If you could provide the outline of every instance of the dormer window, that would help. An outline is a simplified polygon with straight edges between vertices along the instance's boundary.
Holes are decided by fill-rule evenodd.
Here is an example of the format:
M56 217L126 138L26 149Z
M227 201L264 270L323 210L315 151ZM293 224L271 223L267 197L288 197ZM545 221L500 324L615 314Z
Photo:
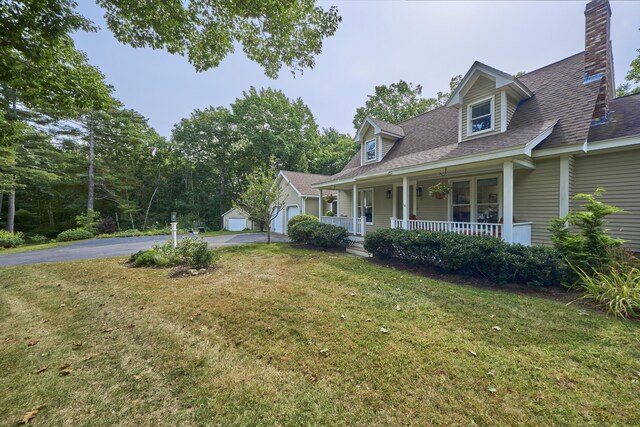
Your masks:
M365 143L365 158L367 162L373 161L376 160L377 156L376 150L377 148L376 140L375 139L371 139Z
M484 99L468 106L468 115L469 119L468 124L468 135L471 136L490 131L494 129L494 97L489 97L491 98Z

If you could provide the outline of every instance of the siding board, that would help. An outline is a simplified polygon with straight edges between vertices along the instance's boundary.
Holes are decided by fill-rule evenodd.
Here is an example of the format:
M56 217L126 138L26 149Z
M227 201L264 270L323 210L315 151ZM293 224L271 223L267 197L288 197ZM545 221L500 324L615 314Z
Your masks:
M419 181L417 185L423 187L423 194L422 199L417 198L417 218L421 220L448 221L448 200L446 199L439 200L428 195L428 188L442 181L438 180L426 180L424 181Z
M559 215L559 178L560 172L559 158L536 160L536 168L531 170L525 169L518 169L514 171L514 217L517 222L532 222L532 244L539 245L550 245L549 221Z
M574 160L574 178L572 195L580 193L593 193L597 187L604 187L607 192L602 199L603 203L612 204L622 209L626 212L611 215L607 225L613 235L628 241L626 245L636 252L640 252L640 149L635 149L610 153L591 153L584 155L576 156ZM571 202L571 209L579 208L579 202Z
M472 87L464 96L464 103L462 107L462 137L463 141L470 140L493 134L500 132L501 114L501 98L499 92L495 88L495 82L485 77L479 77ZM494 131L483 133L477 136L469 136L467 133L467 108L469 104L472 104L481 99L485 98L493 96L494 102Z

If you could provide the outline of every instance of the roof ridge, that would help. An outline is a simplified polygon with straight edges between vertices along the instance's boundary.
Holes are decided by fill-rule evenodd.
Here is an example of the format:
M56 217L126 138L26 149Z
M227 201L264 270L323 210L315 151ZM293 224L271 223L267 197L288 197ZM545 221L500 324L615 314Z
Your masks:
M306 172L294 171L281 169L280 172L287 173L293 173L309 175L313 175L330 176L328 175L320 174L316 173Z
M404 123L424 115L441 109L446 107L446 105L442 105L437 107L419 114L417 115L404 120L396 124L396 125L400 126L401 123Z
M574 57L579 55L583 55L586 51L582 51L564 58L551 63L544 66L525 73L519 77L517 78L519 79L525 76L527 76L533 73L536 73L546 68L550 67Z

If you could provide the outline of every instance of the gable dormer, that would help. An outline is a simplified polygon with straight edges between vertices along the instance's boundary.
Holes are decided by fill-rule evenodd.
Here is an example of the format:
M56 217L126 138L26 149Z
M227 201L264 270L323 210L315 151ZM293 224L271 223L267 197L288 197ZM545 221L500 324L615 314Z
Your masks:
M458 143L506 131L510 120L519 104L522 100L530 98L533 94L526 86L515 77L476 61L460 83L448 101L446 106L458 109Z
M402 127L373 117L366 117L355 136L354 141L360 145L361 149L361 165L369 164L381 161L397 141L404 137L404 131Z

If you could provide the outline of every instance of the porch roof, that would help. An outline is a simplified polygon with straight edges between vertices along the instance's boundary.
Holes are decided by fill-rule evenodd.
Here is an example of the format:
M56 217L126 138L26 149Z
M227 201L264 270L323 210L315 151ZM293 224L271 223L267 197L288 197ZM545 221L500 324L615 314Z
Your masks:
M498 152L512 151L517 155L529 155L524 149L529 143L535 142L541 148L583 144L588 135L593 111L599 88L599 82L584 84L584 53L580 53L525 75L519 78L533 93L532 97L519 103L506 132L489 135L458 144L458 114L455 108L441 107L400 123L405 134L380 162L360 166L361 155L359 151L341 172L326 179L317 181L313 187L329 186L333 183L389 173L397 169L423 165L428 169L431 164L458 159L463 163L465 158ZM545 136L544 141L538 140L541 135ZM551 133L546 132L551 127Z

